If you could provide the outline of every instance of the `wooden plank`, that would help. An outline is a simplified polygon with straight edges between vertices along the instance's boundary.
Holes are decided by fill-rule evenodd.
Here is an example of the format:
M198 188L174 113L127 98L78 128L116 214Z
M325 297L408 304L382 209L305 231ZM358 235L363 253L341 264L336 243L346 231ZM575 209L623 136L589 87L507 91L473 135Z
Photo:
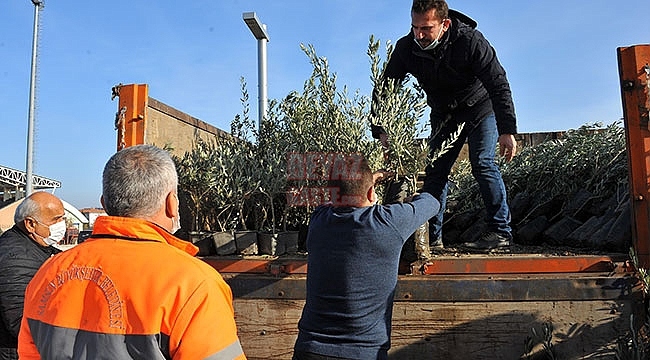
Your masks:
M632 299L622 300L505 302L396 302L394 307L390 359L424 359L443 358L448 360L463 359L518 359L524 355L524 342L532 333L533 327L541 335L543 323L550 323L554 326L552 341L557 357L563 359L594 358L613 358L613 350L617 337L627 331L629 324L629 317L633 312L641 317L643 305ZM240 339L248 359L290 359L297 334L297 327L304 301L292 300L236 299L234 303ZM537 338L535 352L541 352L541 340Z
M528 336L532 335L531 329L535 327L540 334L544 323L549 322L553 324L554 330L553 343L558 358L563 359L587 358L598 355L612 355L611 351L602 350L613 347L619 335L625 332L632 305L613 301L592 301L572 302L543 301L536 302L436 303L396 303L393 316L391 359L429 359L433 358L456 359L518 359L524 355L524 342Z
M632 296L638 296L640 287L636 278L623 274L577 274L555 275L551 274L521 275L505 275L495 276L487 275L399 276L394 301L464 301L471 302L494 301L506 301L609 300L622 299ZM248 274L222 274L231 287L235 298L271 300L305 300L306 275L275 276Z
M533 301L568 301L613 300L640 296L640 287L636 279L623 275L610 276L606 274L597 275L573 274L564 274L560 276L549 274L539 274L530 276L516 275L489 276L485 275L431 276L403 276L399 278L395 295L395 301L415 301L448 302L463 301L467 302L508 301L520 302Z
M291 359L293 348L298 332L297 324L302 312L304 301L284 300L249 300L235 299L234 303L235 311L235 319L238 329L238 334L248 360L259 359Z

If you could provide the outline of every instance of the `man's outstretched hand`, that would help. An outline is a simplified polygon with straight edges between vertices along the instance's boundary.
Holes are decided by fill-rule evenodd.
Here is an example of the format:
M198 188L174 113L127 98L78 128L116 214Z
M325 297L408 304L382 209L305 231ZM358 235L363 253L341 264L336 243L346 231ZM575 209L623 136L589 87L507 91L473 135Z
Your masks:
M503 134L499 136L498 140L500 151L500 155L505 157L506 161L511 161L515 155L517 150L517 144L513 134Z

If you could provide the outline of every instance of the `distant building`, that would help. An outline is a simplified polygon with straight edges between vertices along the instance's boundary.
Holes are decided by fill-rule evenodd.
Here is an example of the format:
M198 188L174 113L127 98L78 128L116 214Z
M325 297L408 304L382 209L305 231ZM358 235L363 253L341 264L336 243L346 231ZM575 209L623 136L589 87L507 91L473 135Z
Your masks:
M98 217L107 215L103 208L85 208L80 210L80 211L88 220L87 228L83 229L85 230L92 229L95 221Z

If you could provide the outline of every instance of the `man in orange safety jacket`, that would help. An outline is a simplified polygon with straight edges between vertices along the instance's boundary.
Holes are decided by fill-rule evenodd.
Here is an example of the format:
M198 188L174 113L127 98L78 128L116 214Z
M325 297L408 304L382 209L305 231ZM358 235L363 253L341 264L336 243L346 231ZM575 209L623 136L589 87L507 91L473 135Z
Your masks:
M195 246L171 235L180 227L177 190L178 179L174 163L167 152L151 145L138 145L124 149L113 155L104 168L102 204L108 216L97 218L91 237L81 244L50 259L42 266L28 286L25 296L25 306L18 343L19 359L246 359L238 338L235 324L231 289L216 270L194 256L198 250Z

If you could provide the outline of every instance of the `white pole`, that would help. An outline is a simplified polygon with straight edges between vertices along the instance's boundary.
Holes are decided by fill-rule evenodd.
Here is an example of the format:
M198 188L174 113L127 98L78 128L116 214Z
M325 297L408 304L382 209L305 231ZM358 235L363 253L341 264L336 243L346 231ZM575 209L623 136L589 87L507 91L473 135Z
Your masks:
M37 66L38 31L39 15L40 8L42 5L42 1L38 0L32 0L34 7L33 43L32 44L31 75L30 80L30 94L29 103L28 124L27 145L26 168L26 178L25 197L29 196L33 191L33 148L34 126L36 74Z
M267 51L266 51L268 39L258 39L258 130L261 130L262 121L266 116L268 103L267 96ZM262 24L264 30L266 30L266 25Z
M258 41L258 130L261 130L262 123L267 113L267 57L266 48L269 38L266 25L261 22L254 12L244 12L242 18Z

